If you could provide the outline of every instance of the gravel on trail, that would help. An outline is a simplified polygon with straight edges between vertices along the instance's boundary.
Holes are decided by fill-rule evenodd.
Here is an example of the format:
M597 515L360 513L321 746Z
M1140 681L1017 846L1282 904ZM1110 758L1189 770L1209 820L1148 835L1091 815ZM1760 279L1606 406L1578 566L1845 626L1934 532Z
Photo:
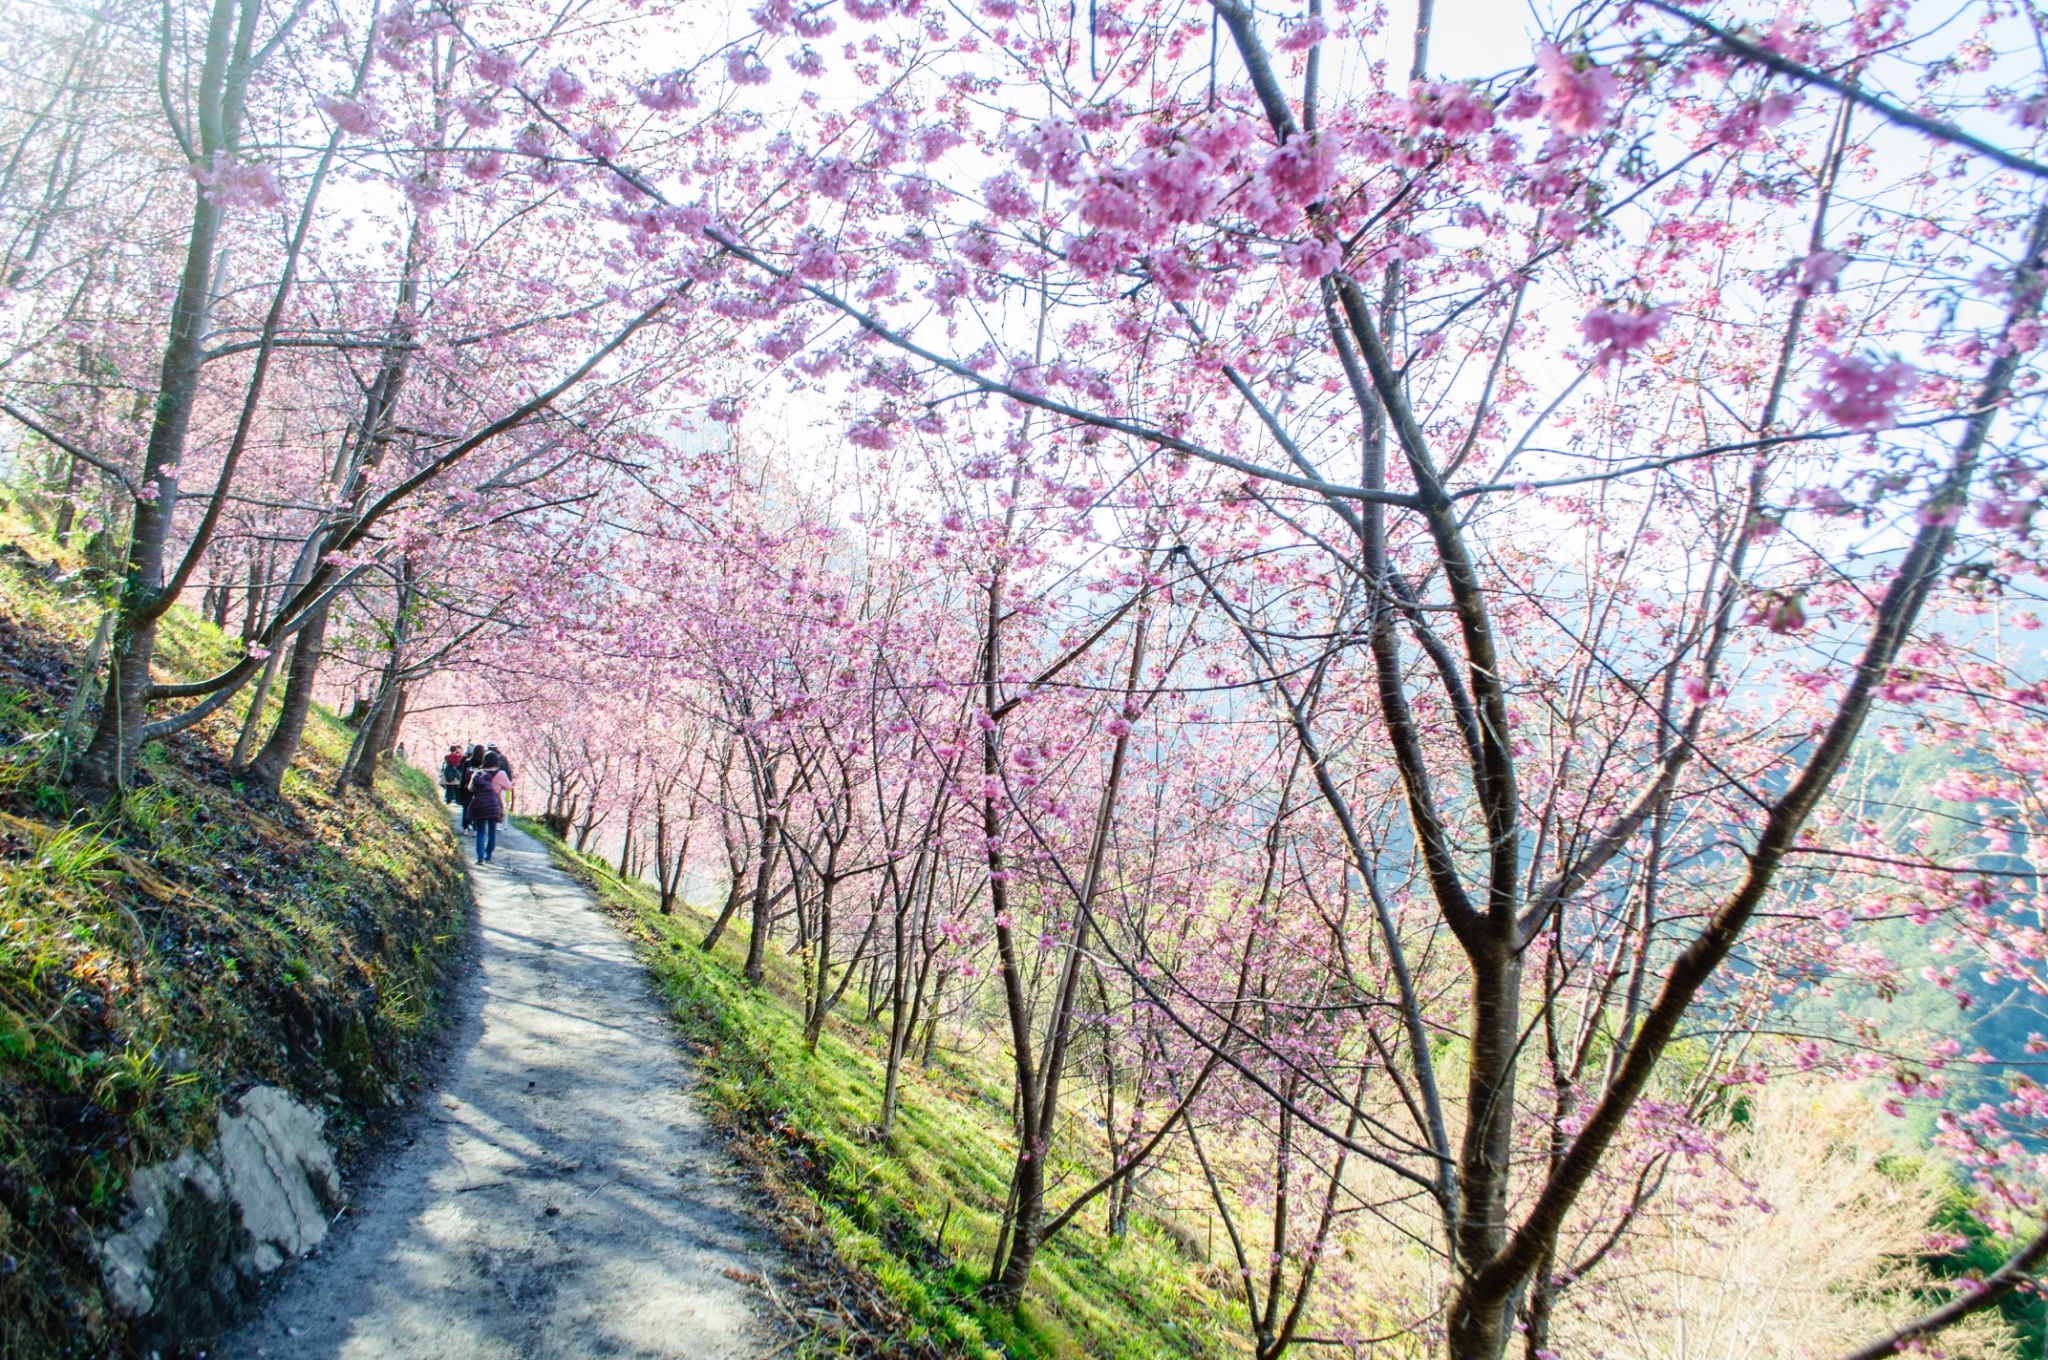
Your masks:
M755 1224L732 1157L717 1143L691 1093L693 1080L666 1014L629 946L537 841L507 823L492 864L472 868L480 925L477 965L463 988L452 1052L402 1142L351 1189L351 1204L319 1255L293 1266L257 1315L211 1350L215 1356L309 1360L579 1360L583 1357L677 1357L689 1360L767 1360L791 1344L767 1303L780 1259Z

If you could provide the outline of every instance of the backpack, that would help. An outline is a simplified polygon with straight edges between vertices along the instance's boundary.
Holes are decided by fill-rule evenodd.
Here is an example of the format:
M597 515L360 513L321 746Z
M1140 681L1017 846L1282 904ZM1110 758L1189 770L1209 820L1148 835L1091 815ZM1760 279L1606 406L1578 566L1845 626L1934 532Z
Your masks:
M503 819L504 813L502 800L492 781L498 771L480 768L474 772L470 788L472 821L498 821Z
M459 762L450 763L444 760L441 769L439 779L440 785L445 788L451 788L460 787L462 782L462 770Z

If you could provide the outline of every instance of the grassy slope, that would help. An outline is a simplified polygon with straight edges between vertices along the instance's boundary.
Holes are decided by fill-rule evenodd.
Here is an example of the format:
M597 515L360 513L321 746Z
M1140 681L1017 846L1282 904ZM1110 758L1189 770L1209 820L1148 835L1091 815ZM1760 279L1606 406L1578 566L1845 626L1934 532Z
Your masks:
M100 1298L89 1235L119 1219L127 1172L210 1136L221 1102L258 1081L281 1084L329 1109L328 1129L348 1153L415 1076L461 936L468 902L431 783L412 770L381 778L374 795L337 803L325 790L353 735L325 711L315 711L300 769L287 778L284 801L257 806L236 795L223 763L248 701L145 753L134 792L101 809L79 805L57 781L54 740L99 613L75 557L9 514L0 514L0 1356L102 1353L132 1342ZM215 672L239 645L182 607L166 617L158 675L190 678Z
M815 1055L803 1051L796 976L787 959L773 955L766 989L744 983L744 922L709 956L697 947L710 921L690 911L665 919L646 885L625 883L598 859L574 853L535 822L520 819L572 872L594 888L636 939L698 1055L707 1095L778 1197L887 1298L896 1331L887 1350L983 1356L1140 1358L1234 1354L1242 1350L1242 1304L1212 1288L1218 1277L1180 1256L1169 1238L1138 1218L1125 1240L1111 1241L1100 1229L1101 1214L1079 1218L1041 1254L1028 1303L1016 1318L990 1312L974 1297L993 1251L1014 1147L1007 1111L1008 1089L1001 1069L944 1058L930 1071L907 1066L896 1129L886 1145L875 1138L887 1032L860 1024L858 1008L830 1025ZM1088 1169L1070 1167L1071 1183L1087 1184Z

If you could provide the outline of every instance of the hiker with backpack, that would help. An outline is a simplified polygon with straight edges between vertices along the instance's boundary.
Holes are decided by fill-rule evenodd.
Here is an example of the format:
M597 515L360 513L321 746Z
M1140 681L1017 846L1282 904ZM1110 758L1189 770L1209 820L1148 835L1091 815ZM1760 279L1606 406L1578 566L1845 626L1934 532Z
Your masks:
M444 802L448 804L461 804L464 796L462 787L463 777L462 763L464 753L460 744L451 744L442 761L439 772L439 784L444 793Z
M467 817L476 830L476 864L490 863L496 847L498 827L505 817L504 795L511 788L511 779L503 767L502 759L493 754L487 754L481 767L470 777Z
M458 800L462 807L461 830L466 833L473 829L469 813L470 788L473 777L482 764L483 752L481 746L472 745L463 755L457 767L459 794Z
M503 755L495 745L487 745L483 757L488 761L493 761L506 780L510 781L515 777L513 769L508 758ZM505 799L508 816L513 803L509 788Z

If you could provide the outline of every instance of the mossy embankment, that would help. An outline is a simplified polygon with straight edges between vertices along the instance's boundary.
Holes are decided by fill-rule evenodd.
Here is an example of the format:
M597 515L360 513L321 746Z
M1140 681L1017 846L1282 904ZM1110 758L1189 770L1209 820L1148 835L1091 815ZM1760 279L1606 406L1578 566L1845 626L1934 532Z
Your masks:
M1043 1251L1024 1307L1013 1314L988 1308L979 1295L1000 1225L1014 1150L1001 1057L941 1054L930 1068L909 1064L895 1127L887 1137L877 1135L887 1037L883 1027L864 1025L856 1007L829 1024L815 1052L805 1049L795 967L773 955L763 988L743 980L745 929L735 929L708 955L699 946L710 920L686 908L664 917L647 885L625 881L599 859L574 852L533 819L520 822L595 892L638 945L697 1058L711 1108L805 1245L830 1257L826 1283L799 1287L803 1323L820 1327L802 1354L1153 1358L1242 1354L1242 1306L1219 1271L1193 1259L1165 1226L1137 1215L1126 1234L1115 1239L1079 1218ZM1069 1184L1086 1184L1099 1169L1065 1167Z
M257 1082L280 1086L327 1113L328 1138L346 1158L418 1077L455 976L469 905L450 833L427 778L406 768L380 775L374 792L337 801L327 790L354 734L328 713L318 711L281 801L239 790L225 762L246 709L245 698L200 726L145 750L131 791L96 806L74 797L61 780L65 720L100 613L95 577L82 558L0 512L0 1357L124 1353L139 1341L103 1298L93 1241L120 1222L130 1172L211 1138L222 1104ZM182 607L167 616L157 662L162 679L214 674L241 645Z

